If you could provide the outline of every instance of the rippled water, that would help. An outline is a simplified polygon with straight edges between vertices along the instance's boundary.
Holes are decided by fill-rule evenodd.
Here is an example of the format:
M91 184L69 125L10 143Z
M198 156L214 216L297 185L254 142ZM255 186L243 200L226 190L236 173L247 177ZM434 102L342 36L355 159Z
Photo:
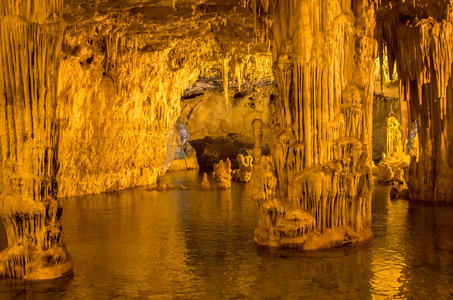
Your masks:
M149 191L139 188L109 194L63 199L64 215L64 236L66 244L75 262L74 276L44 283L31 283L8 279L0 280L0 298L29 299L74 299L126 298L281 299L336 299L401 298L424 299L453 298L453 206L431 206L387 199L389 186L375 186L373 202L373 239L366 243L330 251L307 253L292 250L275 250L258 247L252 240L258 217L255 204L246 197L246 185L233 183L232 190L198 190L202 179L196 171L168 173L161 181L173 184L183 184L190 189L179 191ZM4 227L0 225L0 249L7 247Z

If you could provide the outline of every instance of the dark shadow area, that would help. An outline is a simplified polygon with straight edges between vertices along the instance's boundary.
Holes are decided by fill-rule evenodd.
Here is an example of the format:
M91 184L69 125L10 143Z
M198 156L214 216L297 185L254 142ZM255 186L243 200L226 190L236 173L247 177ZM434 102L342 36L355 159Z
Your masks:
M254 143L254 140L238 134L229 134L225 137L220 137L214 138L210 137L206 137L202 139L194 140L189 141L197 153L197 159L201 170L212 170L214 164L222 160L230 159L233 170L239 167L236 159L239 153L246 156L248 151L252 151ZM269 147L265 146L263 148L263 155L269 155L270 151Z
M3 220L0 220L0 251L5 250L3 249L7 248L8 244L6 232L6 230L4 226Z

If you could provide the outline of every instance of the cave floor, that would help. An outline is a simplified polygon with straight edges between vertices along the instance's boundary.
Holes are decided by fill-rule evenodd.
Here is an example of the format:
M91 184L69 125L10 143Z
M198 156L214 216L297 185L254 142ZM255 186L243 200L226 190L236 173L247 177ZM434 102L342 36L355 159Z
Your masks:
M187 190L149 191L144 188L136 188L114 193L61 199L64 210L64 240L75 262L73 277L38 283L7 279L0 280L0 298L32 298L72 299L133 298L218 298L259 299L330 298L365 299L374 297L391 298L453 298L453 218L453 206L433 206L408 202L403 200L391 201L388 196L390 186L375 185L372 208L374 237L368 242L330 251L306 253L294 250L278 250L259 247L252 241L258 220L258 213L254 202L247 198L247 185L234 183L231 190L200 190L202 176L196 171L169 172L162 179L162 183L187 186ZM0 224L0 249L7 245L3 224Z

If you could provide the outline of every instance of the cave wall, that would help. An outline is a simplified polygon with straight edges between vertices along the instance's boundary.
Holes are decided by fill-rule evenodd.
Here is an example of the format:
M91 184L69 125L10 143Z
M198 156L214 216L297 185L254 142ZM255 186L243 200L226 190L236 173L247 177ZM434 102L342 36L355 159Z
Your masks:
M174 155L175 148L167 142L169 134L180 114L180 98L183 91L199 77L201 63L195 62L181 65L171 59L184 59L175 55L176 48L184 46L185 41L171 45L167 48L153 50L145 37L135 36L130 37L112 34L97 34L93 32L80 32L75 28L67 31L63 46L64 53L60 67L59 104L57 110L61 128L59 186L59 197L82 195L118 190L130 187L155 183L157 176L166 171Z
M250 14L241 6L239 1L196 3L189 1L139 3L135 1L126 1L113 4L108 1L99 1L89 5L83 5L77 0L66 0L65 5L65 18L68 24L63 43L63 54L60 68L59 99L57 113L61 128L59 186L59 197L98 193L154 183L158 175L166 171L170 164L178 145L173 145L170 132L181 113L180 101L182 96L200 77L220 79L220 92L225 99L235 96L227 88L237 82L239 86L247 87L251 82L262 80L265 72L270 73L270 67L264 64L257 64L252 68L248 67L267 51L267 43L254 42L250 32L253 24Z
M0 253L0 275L31 280L51 279L72 273L72 260L66 249L62 239L62 208L56 199L58 187L57 180L60 129L56 117L58 73L62 41L65 24L63 18L63 0L1 0L0 5L0 153L1 160L0 215L5 225L9 246Z
M397 69L400 80L400 100L403 126L405 136L411 136L418 129L420 148L420 157L418 162L413 158L409 170L409 179L408 184L411 199L423 201L448 202L453 201L453 148L451 135L453 131L452 84L452 74L453 51L451 42L453 29L451 19L452 9L450 1L419 1L412 4L392 1L382 1L377 12L376 37L379 43L379 50L381 57L385 48L389 57L389 66L396 62Z
M384 83L384 87L381 91L379 87L380 82L375 82L376 89L374 94L373 105L373 131L372 135L373 147L373 152L372 159L376 164L382 159L382 155L386 146L386 125L387 127L386 119L392 112L400 124L401 122L401 113L399 95L399 86L398 82L388 82Z
M266 7L267 1L260 1L260 13L269 10L273 22L272 31L273 41L274 76L277 87L277 98L272 108L273 144L271 148L272 162L265 162L264 170L276 169L277 187L275 194L268 190L272 186L267 183L260 203L261 221L255 235L257 242L266 245L315 249L335 246L365 239L371 236L371 206L372 108L374 86L375 42L373 38L374 28L374 6L367 1L298 1L276 1Z
M257 118L261 119L265 124L265 140L269 141L269 103L272 96L275 92L274 86L270 82L267 84L253 87L252 89L241 93L230 88L229 106L225 105L224 95L215 90L209 90L205 91L200 95L193 98L186 98L181 101L181 120L185 125L192 140L202 139L206 137L216 138L231 134L240 135L249 139L253 143L252 121Z

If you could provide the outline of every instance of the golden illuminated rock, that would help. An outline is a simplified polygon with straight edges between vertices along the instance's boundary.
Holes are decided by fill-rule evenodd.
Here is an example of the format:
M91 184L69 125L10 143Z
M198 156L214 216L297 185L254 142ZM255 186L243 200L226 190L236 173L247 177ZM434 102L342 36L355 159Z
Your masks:
M189 142L186 142L182 147L181 152L183 153L183 157L178 157L173 160L168 170L169 171L188 170L199 169L199 165L198 163L195 149L191 146Z
M397 160L402 158L405 153L404 149L405 147L405 143L403 139L403 133L401 125L392 113L386 120L387 125L386 126L386 145L384 153L386 154L387 159L392 160Z
M381 182L390 182L394 181L403 183L405 180L406 174L408 174L408 170L410 158L406 153L406 144L403 138L403 133L402 126L395 117L392 110L390 114L386 119L386 135L384 151L382 158L378 166L378 180Z
M59 165L60 126L56 117L58 75L61 49L65 24L63 20L63 0L1 0L0 5L0 185L0 216L4 223L8 240L8 247L0 253L0 276L5 276L30 280L43 280L52 279L72 273L73 265L71 257L68 253L62 239L62 208L57 200L58 185L57 176Z
M252 138L252 121L258 118L263 120L263 123L268 124L269 106L269 101L270 97L275 91L275 87L269 84L267 85L254 87L253 91L245 91L236 95L228 106L225 105L223 95L213 89L201 91L191 97L187 96L181 100L181 121L186 126L187 130L190 134L192 140L197 139L202 139L208 136L212 138L223 137L229 134L236 134ZM269 136L269 130L265 130L264 134L267 139Z
M377 167L378 169L378 180L381 182L390 182L392 181L394 177L394 173L392 169L389 164L388 160L385 154L384 155L383 153L382 158Z
M245 156L245 157L241 154L240 153L237 157L237 161L239 166L239 169L233 170L232 176L232 180L235 181L246 183L250 181L252 175L253 169L253 157L251 156Z
M374 85L374 7L367 1L300 1L276 2L269 7L265 1L259 1L261 14L267 10L272 21L274 76L277 87L277 97L270 110L272 114L272 143L271 150L272 160L275 164L276 191L261 193L275 195L275 199L262 197L258 200L261 213L261 221L255 236L257 242L265 245L313 249L329 247L363 240L371 236L371 153L372 105ZM295 216L293 220L286 217L287 213Z
M211 187L209 182L208 177L206 172L203 173L203 178L201 186L202 189L210 189Z
M383 0L379 3L376 16L377 26L376 35L379 45L379 56L383 56L385 47L389 58L388 62L391 76L395 60L400 82L400 99L402 115L403 135L403 140L418 132L420 144L420 159L412 159L409 174L408 186L411 199L425 201L448 202L453 201L453 168L451 135L453 131L453 110L450 110L452 93L450 89L452 82L453 43L450 42L453 30L452 15L452 5L450 1L397 1Z
M217 184L217 187L221 189L227 189L231 188L232 173L230 160L227 158L228 159L224 162L222 159L219 163L215 164L214 165L214 169L213 176Z

